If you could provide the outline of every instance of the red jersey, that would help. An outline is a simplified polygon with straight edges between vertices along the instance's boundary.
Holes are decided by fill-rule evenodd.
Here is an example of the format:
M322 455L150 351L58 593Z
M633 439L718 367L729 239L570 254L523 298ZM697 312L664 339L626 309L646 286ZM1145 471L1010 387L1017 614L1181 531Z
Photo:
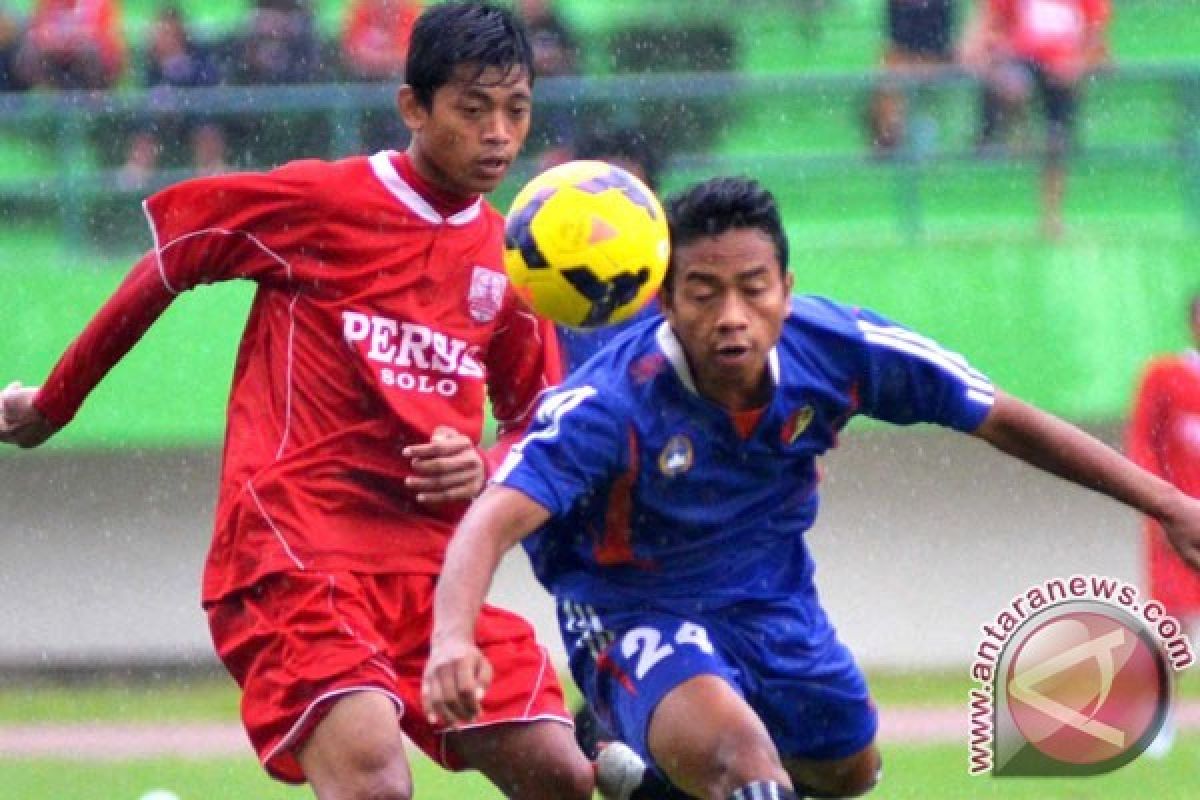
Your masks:
M1111 13L1108 0L989 0L991 12L1006 35L1008 45L1014 56L1031 61L1053 71L1058 65L1085 58L1093 32L1103 30Z
M138 336L176 293L206 283L243 277L259 284L234 367L214 534L203 581L203 599L209 603L274 571L311 570L432 574L440 571L445 546L466 504L420 507L404 484L411 464L400 452L406 445L427 442L436 426L447 425L479 441L486 391L501 429L501 450L520 434L541 390L557 380L560 361L552 327L529 312L512 291L503 269L503 218L480 198L445 218L398 170L391 156L383 154L331 163L301 160L266 174L238 174L188 181L150 197L145 204L156 246L57 366L34 402L52 422L66 423L90 388L132 342L110 345L111 340Z
M1200 497L1200 354L1193 351L1182 356L1168 356L1153 360L1147 368L1137 395L1127 434L1127 453L1135 462L1194 497ZM1151 593L1174 613L1200 613L1200 577L1177 556L1154 521L1148 519L1146 532Z

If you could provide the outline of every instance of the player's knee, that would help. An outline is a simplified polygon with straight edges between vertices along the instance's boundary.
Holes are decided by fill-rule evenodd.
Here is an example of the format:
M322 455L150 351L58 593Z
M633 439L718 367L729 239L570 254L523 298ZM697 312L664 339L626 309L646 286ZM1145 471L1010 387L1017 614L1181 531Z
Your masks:
M733 789L757 781L774 781L781 784L787 781L787 775L780 760L778 752L769 738L756 730L726 730L719 739L714 753L713 764L715 772L709 788L719 796L727 796Z
M843 798L852 798L864 795L871 791L878 783L882 774L882 762L878 750L873 746L854 757L831 764L824 768L817 770L810 768L798 772L789 770L800 794L807 792L816 796Z
M381 739L367 739L342 748L336 763L328 763L326 769L314 769L308 778L319 798L328 796L342 800L411 800L413 792L411 778L398 745Z

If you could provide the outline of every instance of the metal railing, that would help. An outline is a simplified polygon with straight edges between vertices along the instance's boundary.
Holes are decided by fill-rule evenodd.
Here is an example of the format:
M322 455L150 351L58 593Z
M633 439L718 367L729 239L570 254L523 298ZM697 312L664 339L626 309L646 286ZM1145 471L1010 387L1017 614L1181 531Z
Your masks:
M876 171L894 183L896 224L910 235L921 231L925 171L974 157L971 140L962 123L964 98L978 91L976 80L954 70L920 78L888 77L907 96L913 115L933 113L960 118L959 130L932 147L914 134L887 160L872 159L857 122L856 108L882 81L879 73L778 75L708 74L656 74L547 79L537 83L538 117L559 114L583 125L637 125L650 132L669 153L665 170L758 171L790 167L810 171ZM0 179L0 203L39 205L56 210L65 239L84 242L90 204L128 198L189 176L190 169L177 167L159 170L146 185L123 190L118 182L119 163L95 156L99 144L123 137L134 120L200 114L227 120L295 119L294 133L310 133L319 125L316 145L293 151L290 135L268 145L266 158L233 160L236 168L258 168L296 157L338 157L362 151L362 118L394 108L394 85L326 84L282 87L222 87L164 91L158 90L0 94L0 136L38 140L28 145L49 152L54 168L37 175L9 167ZM1158 97L1150 101L1172 121L1160 131L1089 145L1088 154L1106 159L1139 159L1177 164L1181 192L1189 221L1200 230L1200 66L1127 66L1089 78L1089 92L1121 86ZM739 138L751 147L728 147L730 138ZM1086 102L1081 110L1085 119L1095 110ZM768 122L754 130L754 114ZM759 132L762 147L753 150ZM776 112L781 123L769 124Z

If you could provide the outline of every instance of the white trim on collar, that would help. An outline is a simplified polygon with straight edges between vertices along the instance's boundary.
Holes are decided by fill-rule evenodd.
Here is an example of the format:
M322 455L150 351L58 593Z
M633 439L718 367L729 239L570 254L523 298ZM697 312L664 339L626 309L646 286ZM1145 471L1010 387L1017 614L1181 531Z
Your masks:
M422 219L433 224L445 223L454 226L461 226L469 223L480 216L482 205L482 196L478 197L474 202L465 209L449 217L444 217L431 206L411 185L406 182L396 169L391 159L395 155L395 151L380 151L369 157L369 163L376 177L395 198Z
M672 330L668 321L664 320L656 330L656 339L660 348L667 359L672 365L684 386L695 394L699 394L682 345ZM777 347L773 347L768 354L768 369L774 386L780 385L780 365Z

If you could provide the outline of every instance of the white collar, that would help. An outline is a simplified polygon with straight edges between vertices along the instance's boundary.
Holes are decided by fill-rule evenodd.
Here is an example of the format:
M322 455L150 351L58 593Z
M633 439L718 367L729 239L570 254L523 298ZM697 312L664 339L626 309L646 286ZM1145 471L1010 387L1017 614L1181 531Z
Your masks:
M438 212L400 175L392 161L395 151L381 151L369 157L369 163L376 177L395 198L421 218L433 224L448 224L454 226L461 226L473 221L480 216L483 200L481 196L465 209L445 218Z
M672 330L668 321L664 320L656 330L656 340L664 355L673 367L684 386L694 394L699 394L682 345ZM771 379L775 387L780 385L780 367L777 347L772 347L768 354L767 364Z

